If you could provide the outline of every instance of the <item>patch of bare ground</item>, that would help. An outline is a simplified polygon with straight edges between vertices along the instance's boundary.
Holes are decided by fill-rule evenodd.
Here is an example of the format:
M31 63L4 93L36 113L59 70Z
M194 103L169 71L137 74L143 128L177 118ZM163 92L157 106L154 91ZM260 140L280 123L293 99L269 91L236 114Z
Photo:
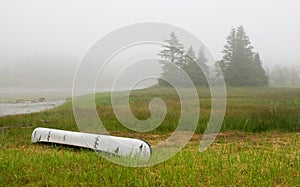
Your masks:
M296 143L300 148L300 133L283 133L279 132L257 133L251 133L232 131L227 132L221 132L216 135L215 144L226 143L233 143L242 145L250 142L254 145L258 147L262 144L269 143L276 147L277 146L285 146L291 143L292 140L296 141ZM114 131L109 133L114 136L128 137L142 139L153 145L159 144L167 140L173 133L159 134L154 134L142 133L132 132L134 133L129 132L127 133ZM171 140L169 139L170 142L183 141L187 139L185 138L191 134L188 132L179 132L174 135ZM198 144L202 138L204 134L193 134L188 143L189 144ZM210 135L213 136L215 135Z

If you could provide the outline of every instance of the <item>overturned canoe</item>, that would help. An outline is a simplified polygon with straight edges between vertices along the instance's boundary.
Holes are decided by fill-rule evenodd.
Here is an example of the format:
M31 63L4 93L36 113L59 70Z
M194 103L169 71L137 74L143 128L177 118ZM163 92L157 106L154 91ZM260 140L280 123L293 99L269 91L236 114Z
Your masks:
M121 156L140 156L143 158L148 159L151 154L151 148L149 144L142 140L131 138L119 137L106 135L92 134L88 133L76 132L61 130L46 128L36 128L32 134L32 140L31 138L32 143L45 142L60 144L79 147L92 149L96 151L104 152L113 154Z

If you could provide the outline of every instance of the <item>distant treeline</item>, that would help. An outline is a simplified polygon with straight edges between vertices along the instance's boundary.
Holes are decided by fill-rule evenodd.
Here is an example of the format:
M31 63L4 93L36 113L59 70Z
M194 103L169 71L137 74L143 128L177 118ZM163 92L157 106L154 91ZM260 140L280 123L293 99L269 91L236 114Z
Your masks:
M222 50L223 55L222 59L216 62L214 67L209 67L207 64L207 59L203 47L199 49L197 55L196 54L191 46L186 50L180 42L179 39L173 31L170 35L170 38L165 40L166 44L158 54L160 62L163 66L163 72L160 79L158 81L160 86L170 86L169 82L176 82L177 85L184 86L192 86L187 83L190 78L195 86L207 86L209 81L214 84L218 84L221 78L223 77L227 86L256 86L283 85L294 85L299 84L299 70L293 69L281 68L277 65L271 72L267 72L263 67L259 53L254 51L254 48L251 44L248 36L247 36L243 27L240 26L232 29ZM217 71L217 65L221 71Z
M35 56L24 58L20 58L12 63L6 64L2 64L0 68L0 87L9 87L40 88L64 88L68 89L72 87L73 78L76 69L77 61L76 59L71 57L59 55L53 56Z
M263 68L262 62L259 53L254 51L254 47L251 44L249 38L246 34L244 28L241 26L232 29L228 37L222 51L223 57L212 65L208 66L208 61L207 54L203 46L199 49L194 49L192 45L187 49L181 44L179 39L173 31L170 35L170 38L165 40L166 43L158 53L159 61L162 66L162 73L160 78L157 83L162 86L170 86L169 82L175 82L178 86L188 87L192 85L197 86L208 86L208 81L216 85L221 83L220 81L223 77L227 86L292 86L300 85L300 69L277 66L267 71ZM60 55L56 55L48 56L44 55L42 56L36 56L20 58L12 63L4 64L0 64L0 87L30 87L53 88L62 88L71 89L78 61L78 60L72 57Z
M278 65L276 65L269 73L270 81L270 85L275 86L299 86L300 84L300 67L299 69L293 68L282 67Z

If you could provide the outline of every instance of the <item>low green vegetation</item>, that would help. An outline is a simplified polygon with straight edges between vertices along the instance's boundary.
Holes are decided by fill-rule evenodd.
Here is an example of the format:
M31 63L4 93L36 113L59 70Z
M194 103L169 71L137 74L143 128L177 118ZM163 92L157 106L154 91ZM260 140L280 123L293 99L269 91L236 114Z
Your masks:
M227 110L222 130L215 142L205 153L198 152L201 134L205 129L210 111L210 102L209 91L205 88L198 88L201 109L199 123L195 134L187 146L179 153L170 160L152 167L138 168L123 167L112 163L101 157L93 151L49 145L34 145L30 143L32 130L37 127L46 127L78 131L73 115L70 101L57 108L39 113L11 116L0 118L0 186L28 185L33 186L77 186L81 185L86 186L233 186L300 186L300 133L300 88L228 88ZM158 144L166 139L176 127L179 118L180 108L180 103L176 92L170 88L155 88L133 91L130 96L130 103L132 111L138 119L147 119L150 115L148 108L149 101L156 97L163 99L168 107L168 114L160 127L148 133L138 133L127 129L118 122L113 113L110 100L110 94L106 93L97 94L96 99L98 113L106 128L114 135L140 138L146 140L152 145Z

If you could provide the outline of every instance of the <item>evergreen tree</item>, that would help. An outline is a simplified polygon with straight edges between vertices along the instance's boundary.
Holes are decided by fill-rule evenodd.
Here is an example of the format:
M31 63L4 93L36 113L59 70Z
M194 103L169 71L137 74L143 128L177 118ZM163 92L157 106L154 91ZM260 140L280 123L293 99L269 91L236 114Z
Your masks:
M296 70L295 68L291 68L290 73L291 84L294 85L300 80L299 74Z
M183 63L182 64L182 68L187 74L193 82L195 85L195 80L197 79L197 75L199 72L199 67L197 67L196 60L195 52L194 51L192 45L184 55ZM184 82L185 84L187 80L184 80Z
M177 81L176 82L180 81L180 77L181 77L179 69L183 64L183 45L179 43L179 39L177 37L173 31L170 35L170 39L164 41L169 45L164 45L162 50L157 54L160 58L160 62L163 66L163 72L161 76L161 79L158 79L159 85L166 86L171 86L167 82L162 79Z
M245 32L243 27L241 25L240 27L232 29L229 36L227 38L227 42L222 52L224 54L222 60L218 63L222 69L226 83L231 86L266 86L268 81L267 82L268 78L265 72L262 67L261 61L259 55L253 52L253 48L248 37Z
M204 52L203 48L200 49L196 57L194 50L192 46L186 51L184 49L182 44L180 44L178 39L174 32L171 32L169 40L164 40L168 43L163 48L158 54L160 58L160 63L163 64L163 69L162 67L163 72L160 79L158 79L159 85L164 86L171 86L163 79L175 81L178 85L184 87L188 85L188 78L182 72L184 71L186 75L190 78L195 86L208 85L206 78L209 74L209 69L207 65L207 59Z
M223 55L223 59L222 60L218 62L220 66L220 67L224 73L229 73L229 67L230 67L233 60L233 57L235 45L236 30L237 29L233 28L230 33L230 34L226 39L228 44L224 45L224 49L222 51Z
M214 64L214 65L212 73L211 78L213 81L215 85L220 85L222 84L222 80L224 77L222 72L224 72L225 66L224 61L216 61ZM220 69L221 71L218 70Z
M197 58L192 47L192 45L185 54L184 56L183 69L188 75L192 81L195 87L196 86L204 86L208 85L206 78L209 74L209 69L206 63L208 61L204 53L204 49L202 47L198 52Z
M198 86L203 86L203 85L207 86L208 84L207 79L209 76L209 68L207 64L208 60L205 55L203 46L198 52L198 54L196 60L198 72L199 73L195 74L195 79L193 79L195 85ZM196 70L196 67L195 68Z
M254 56L254 62L256 67L255 68L256 70L254 78L255 78L254 81L254 85L259 86L264 86L268 85L268 79L269 79L267 74L265 70L263 69L262 64L259 53L256 53Z
M194 86L207 86L208 84L206 77L210 76L209 75L209 68L206 63L208 61L205 55L203 47L198 51L198 55L196 56L192 46L188 49L188 50L184 56L183 70L185 71L193 82Z
M271 73L270 74L270 79L274 85L285 85L287 82L288 78L285 72L284 73L284 69L277 65L273 68L273 69Z

